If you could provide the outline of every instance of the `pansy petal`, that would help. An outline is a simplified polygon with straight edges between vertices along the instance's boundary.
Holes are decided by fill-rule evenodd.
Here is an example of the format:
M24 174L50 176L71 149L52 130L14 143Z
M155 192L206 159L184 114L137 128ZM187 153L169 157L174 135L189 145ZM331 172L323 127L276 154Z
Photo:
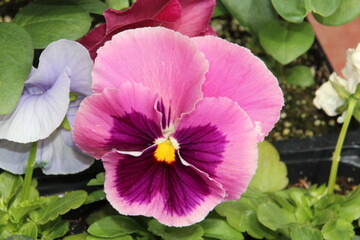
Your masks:
M93 60L95 59L97 55L96 52L99 47L103 45L105 41L103 41L106 35L105 33L106 29L106 24L102 24L93 29L82 38L79 40L77 41L80 43L88 50L90 55Z
M339 113L335 110L339 107L344 103L344 100L339 97L339 96L332 86L330 81L328 81L321 85L321 86L315 93L315 97L313 101L314 105L319 109L323 109L328 116L335 116ZM336 73L334 73L329 77L334 79L337 77Z
M40 86L45 89L50 88L55 82L61 73L67 68L70 70L70 78L71 80L70 91L86 95L91 94L91 77L92 61L86 48L76 42L62 39L52 43L47 46L40 56L38 69L36 71L25 83Z
M76 148L72 146L67 145L63 136L63 132L67 131L59 129L54 132L47 138L39 142L38 146L38 150L36 158L35 167L41 167L43 172L48 175L51 174L68 174L77 173L82 171L88 168L94 161L93 157L86 155Z
M259 142L267 135L279 118L281 109L283 105L283 95L276 79L261 60L254 56L249 50L216 37L210 36L193 38L199 49L204 54L210 65L209 70L206 75L206 80L203 86L204 97L227 97L238 103L246 112L250 117L258 131Z
M226 200L235 200L239 198L242 193L246 191L248 185L251 178L255 172L257 164L257 141L256 132L250 119L246 113L240 108L238 104L227 98L205 98L198 102L195 110L181 119L174 136L179 145L179 153L182 159L187 163L208 174L213 179L222 185L227 194Z
M181 13L181 8L180 4L178 0L137 0L132 6L131 8L125 11L118 11L113 9L109 9L104 12L104 18L105 16L107 26L106 31L107 34L115 29L126 25L133 24L140 21L147 20L155 20L163 22L174 22L180 17Z
M74 140L78 147L85 152L91 154L96 158L100 158L106 153L114 149L121 151L141 151L152 145L155 139L159 138L162 134L160 127L161 114L154 109L158 96L149 89L140 84L130 83L124 83L117 89L106 89L102 94L95 94L85 99L82 103L75 117L73 129L73 134Z
M30 143L47 137L60 125L64 118L68 108L69 100L69 94L70 82L69 73L66 68L50 89L43 93L36 87L27 86L14 111L8 115L0 115L0 139L5 139L20 143Z
M115 152L109 153L103 158L106 175L105 179L104 189L108 200L112 205L116 209L122 214L129 215L138 215L153 216L160 222L169 226L183 226L190 225L203 220L208 213L210 211L223 200L225 194L220 184L212 180L204 173L190 166L184 166L178 159L176 163L172 165L162 162L158 162L153 158L154 148L146 151L139 157L124 155Z
M156 20L144 20L142 21L141 21L126 25L116 28L112 31L107 34L105 34L105 30L106 26L104 24L99 26L100 30L96 28L89 33L89 34L84 36L84 38L80 39L79 42L83 44L88 50L92 59L94 60L97 56L97 50L104 45L104 43L112 39L113 36L118 33L127 30L136 28L147 27L153 27L158 26L162 23Z
M172 29L190 37L199 36L199 34L207 31L211 17L213 13L216 2L215 0L180 0L181 8L181 17L174 23L165 23L161 26Z
M0 140L0 168L15 174L21 174L25 173L27 162L29 156L31 145L31 143L27 144L23 144L5 140Z
M55 130L48 138L39 141L35 161L35 168L40 167L45 174L67 174L76 173L85 170L93 163L94 159L90 156L85 155L75 148L66 144L61 133L66 130ZM0 140L0 168L15 174L24 174L26 170L26 167L30 152L31 144L23 144L5 140Z
M200 33L200 36L204 36L208 35L217 36L217 34L215 30L210 26L208 26L208 27L205 31Z
M127 81L140 83L149 88L160 95L166 110L171 113L170 122L172 122L182 114L191 111L194 107L195 102L202 98L201 85L204 80L204 75L208 67L207 61L188 37L167 29L158 27L156 28L145 28L125 31L113 37L112 41L107 42L98 52L93 71L93 83L92 87L94 92L101 92L107 87L117 88L122 83Z

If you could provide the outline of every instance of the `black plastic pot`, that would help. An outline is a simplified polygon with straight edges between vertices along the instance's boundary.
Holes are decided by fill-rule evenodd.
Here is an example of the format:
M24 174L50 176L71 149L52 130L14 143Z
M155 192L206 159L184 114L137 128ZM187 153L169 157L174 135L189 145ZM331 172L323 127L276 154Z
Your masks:
M298 140L292 140L273 142L274 146L278 149L282 161L286 163L288 170L288 176L291 183L295 183L300 179L305 177L312 183L322 184L323 183L327 183L329 176L332 158L338 136L338 133L324 137L320 137ZM343 148L338 173L338 178L346 178L355 184L360 183L360 129L348 133Z

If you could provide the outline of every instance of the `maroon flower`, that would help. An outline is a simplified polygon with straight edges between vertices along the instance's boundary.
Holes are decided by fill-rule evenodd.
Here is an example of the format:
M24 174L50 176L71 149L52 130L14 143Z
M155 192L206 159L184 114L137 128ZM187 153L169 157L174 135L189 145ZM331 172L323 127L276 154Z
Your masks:
M100 25L91 31L78 41L89 50L92 59L95 59L97 55L96 51L99 47L103 46L105 42L111 39L113 35L125 30L143 27L149 27L160 26L172 29L190 37L208 35L216 35L214 30L208 25L216 3L215 0L137 0L132 6L132 7L125 11L119 11L112 9L107 9L104 13L106 23Z

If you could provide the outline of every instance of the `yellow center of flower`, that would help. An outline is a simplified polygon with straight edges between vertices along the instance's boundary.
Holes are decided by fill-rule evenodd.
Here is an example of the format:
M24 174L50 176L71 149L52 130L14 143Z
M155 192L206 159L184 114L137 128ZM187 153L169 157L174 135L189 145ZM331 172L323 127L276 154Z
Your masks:
M171 164L175 162L176 158L175 151L176 150L170 140L165 140L165 141L157 145L157 147L154 154L155 159L160 162L166 162L167 164Z

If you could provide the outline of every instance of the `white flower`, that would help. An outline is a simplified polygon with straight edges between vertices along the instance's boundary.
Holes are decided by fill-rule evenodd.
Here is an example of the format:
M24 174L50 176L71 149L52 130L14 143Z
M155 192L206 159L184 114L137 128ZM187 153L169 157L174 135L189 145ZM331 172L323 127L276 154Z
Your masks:
M360 82L360 42L356 49L348 49L347 52L346 65L342 72L346 79L339 76L335 73L332 73L328 81L323 84L315 93L315 97L313 101L314 105L319 109L323 109L327 115L331 116L335 116L339 114L336 110L339 107L344 104L344 99L341 98L332 86L331 82L337 83L341 86L351 94L355 92L357 86ZM346 114L346 110L337 120L340 124L343 122Z

